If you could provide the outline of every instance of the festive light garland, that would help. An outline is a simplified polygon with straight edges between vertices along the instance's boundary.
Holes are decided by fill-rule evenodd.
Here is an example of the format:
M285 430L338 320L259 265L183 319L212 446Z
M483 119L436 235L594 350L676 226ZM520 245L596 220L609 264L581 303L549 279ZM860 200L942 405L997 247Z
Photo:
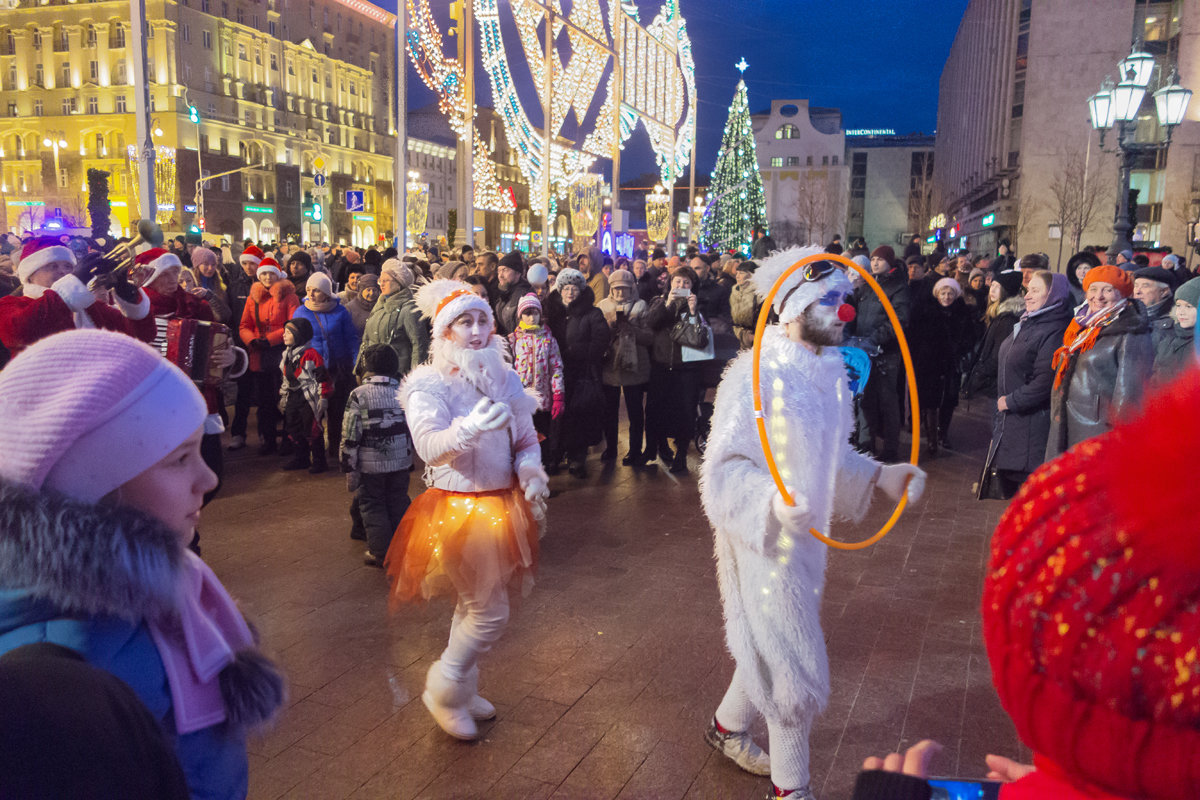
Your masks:
M469 136L466 124L467 112L464 78L461 66L456 58L446 58L443 54L443 42L440 30L435 22L428 6L428 0L406 0L409 21L405 39L406 48L418 74L427 87L437 94L440 109L457 135L464 140Z
M757 226L765 229L767 224L764 191L758 165L754 133L748 107L747 90L744 81L739 80L723 136L722 147L712 174L708 206L702 218L702 243L725 249L747 250L750 246L752 229Z
M477 209L507 213L514 211L516 207L510 195L502 190L498 177L496 166L480 136L476 133L474 140L473 173L474 183L474 205Z
M647 194L645 198L647 229L647 233L650 239L655 242L664 242L669 232L671 211L670 196L664 191L662 186L656 186L654 191Z
M420 182L413 176L406 185L406 231L413 237L419 236L426 231L428 220L429 192L429 183Z
M567 192L572 229L576 237L590 237L597 231L600 219L600 180L598 175L588 173L580 177L568 187Z
M163 145L157 145L155 149L155 167L154 172L155 196L158 200L158 207L154 213L155 221L160 225L168 224L173 215L177 184L176 149ZM126 149L127 167L130 177L130 185L136 187L139 180L138 163L139 148L134 145L128 145ZM139 214L145 217L147 212L139 208ZM170 198L169 202L164 200Z

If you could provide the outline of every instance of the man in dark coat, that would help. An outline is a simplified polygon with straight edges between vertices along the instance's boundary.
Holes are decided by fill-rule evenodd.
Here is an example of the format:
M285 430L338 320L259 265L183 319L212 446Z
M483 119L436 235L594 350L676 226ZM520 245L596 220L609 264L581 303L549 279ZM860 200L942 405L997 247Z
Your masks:
M731 287L724 284L714 274L711 266L707 259L697 255L689 265L698 277L698 283L692 291L697 295L699 312L711 323L715 320L729 321L731 316L729 302Z
M751 255L752 259L759 260L766 258L769 254L777 250L778 247L772 237L761 227L755 227L753 232L754 238L751 249Z
M857 311L853 335L869 339L880 348L880 353L872 358L871 374L863 394L863 408L872 440L879 437L883 443L879 454L882 461L895 461L899 459L900 407L898 380L903 366L896 334L882 304L870 286L864 284L855 291L854 301ZM893 307L902 326L908 326L910 311L910 296L907 276L897 263L893 249L885 244L871 253L871 271Z
M1174 323L1171 314L1176 277L1172 271L1159 267L1146 267L1133 272L1134 297L1144 305L1151 329L1152 339L1156 349L1162 341L1171 336Z
M496 274L497 286L497 294L493 303L497 332L501 336L506 337L515 331L519 322L518 305L523 296L533 291L532 287L525 277L525 265L522 253L518 250L514 250L499 260Z

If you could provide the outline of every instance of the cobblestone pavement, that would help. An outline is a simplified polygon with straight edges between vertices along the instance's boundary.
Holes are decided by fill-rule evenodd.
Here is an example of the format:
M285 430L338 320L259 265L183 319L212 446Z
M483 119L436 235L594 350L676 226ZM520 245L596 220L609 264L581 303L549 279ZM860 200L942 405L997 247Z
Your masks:
M734 670L724 644L709 528L700 510L694 476L677 480L662 469L603 468L593 454L589 480L555 476L537 586L528 597L516 601L508 633L483 660L481 690L499 709L476 743L457 742L437 729L419 699L426 669L444 646L452 607L446 599L387 615L383 572L362 565L363 543L349 540L348 495L340 474L281 473L276 458L253 455L253 446L228 458L222 494L204 511L203 554L253 619L290 678L290 706L273 732L251 742L251 798L665 798L762 798L770 782L744 773L706 746L701 736ZM1026 757L995 696L981 640L978 605L989 537L1003 506L971 497L987 440L984 409L961 410L952 430L957 448L924 462L931 476L925 497L879 545L860 552L831 552L824 613L832 679L832 699L811 735L813 786L821 800L847 797L863 758L933 737L947 747L936 768L940 774L982 776L985 752ZM835 531L849 541L870 535L891 510L883 499L860 527ZM765 725L755 735L765 745Z

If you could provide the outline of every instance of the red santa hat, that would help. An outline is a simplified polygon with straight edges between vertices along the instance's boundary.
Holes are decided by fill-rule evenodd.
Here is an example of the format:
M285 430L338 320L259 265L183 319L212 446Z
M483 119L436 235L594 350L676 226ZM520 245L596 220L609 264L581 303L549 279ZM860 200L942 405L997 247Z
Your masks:
M57 237L42 236L30 239L24 245L17 266L17 276L22 284L27 283L30 277L41 268L53 262L60 261L66 261L73 265L77 264L74 252Z
M263 251L258 247L254 245L250 245L243 251L239 257L239 263L243 261L251 261L256 265L260 265L264 257Z
M487 301L477 295L470 285L460 281L439 279L429 282L420 287L415 294L415 301L424 316L431 320L434 339L443 336L454 320L469 310L475 309L483 312L494 328L493 312Z
M278 263L272 256L265 256L258 262L258 266L256 272L256 277L261 275L265 272L273 272L278 280L285 277L285 276ZM247 257L243 252L243 260Z
M134 260L137 265L148 268L150 272L149 276L142 281L142 285L147 286L151 284L167 270L173 267L182 268L182 263L178 256L163 248L152 248L137 255Z
M799 318L810 305L832 290L839 290L845 295L851 294L852 286L841 263L832 260L828 262L815 262L809 266L816 267L831 263L835 268L814 280L805 278L805 269L796 270L790 274L775 294L773 307L782 325ZM821 246L791 247L774 253L759 262L759 266L751 276L759 295L765 297L783 273L802 258L824 252Z
M1139 417L1118 424L1110 433L1083 442L1035 471L1013 500L993 535L982 601L983 627L995 688L1021 739L1043 760L1052 763L1076 782L1090 784L1119 797L1192 798L1200 797L1200 741L1200 540L1196 538L1194 496L1195 453L1200 446L1200 370L1193 368L1145 402Z

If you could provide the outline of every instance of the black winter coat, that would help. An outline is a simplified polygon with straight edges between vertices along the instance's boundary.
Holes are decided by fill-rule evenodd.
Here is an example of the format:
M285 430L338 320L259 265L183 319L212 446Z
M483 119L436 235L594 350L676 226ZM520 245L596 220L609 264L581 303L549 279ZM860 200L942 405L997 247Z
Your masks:
M933 409L934 404L943 405L943 398L953 397L956 401L958 393L960 360L974 345L972 320L968 309L960 296L949 306L943 306L935 300L931 303L923 303L914 310L909 332L909 342L914 364L918 393L923 405Z
M515 331L519 320L517 310L521 298L533 291L531 286L526 279L522 277L514 284L507 289L498 289L497 297L493 306L498 334L505 337Z
M964 395L969 399L979 396L991 398L998 398L998 381L999 355L1002 344L1009 336L1024 310L1024 304L1021 297L1012 297L1001 302L997 315L986 328L981 346L964 383Z
M1158 340L1155 348L1156 352L1152 378L1153 382L1160 385L1169 382L1195 361L1193 353L1195 328L1181 328L1177 323L1173 323L1167 334Z
M1030 473L1043 462L1050 428L1050 400L1055 371L1052 365L1054 352L1062 345L1063 335L1071 319L1071 309L1065 304L1024 321L1015 334L1007 337L999 347L999 368L998 383L999 395L1005 397L1008 411L996 413L993 435L995 452L993 468Z
M1154 350L1144 306L1131 298L1116 320L1101 330L1092 348L1072 354L1062 383L1051 395L1051 424L1045 460L1055 458L1077 443L1110 431L1114 420L1127 415L1137 407L1151 375L1154 359Z
M258 280L245 274L240 265L233 265L233 268L229 270L227 282L227 294L231 311L232 327L236 328L242 317L244 308L251 289Z
M594 294L590 288L585 286L577 299L564 309L565 313L556 320L562 332L558 338L563 362L566 411L562 419L562 432L563 446L568 450L597 444L603 436L603 398L601 384L601 372L611 339L611 331L602 312L594 305ZM560 298L557 307L563 308Z
M710 275L707 279L701 280L694 290L698 300L698 311L709 321L720 319L727 321L731 320L730 295L732 287L719 279Z
M870 339L881 348L883 354L899 353L899 345L895 332L882 304L869 285L864 284L854 291L853 300L857 313L854 323L853 335ZM910 320L910 295L907 274L895 267L883 275L875 277L894 309L902 327L907 331Z

